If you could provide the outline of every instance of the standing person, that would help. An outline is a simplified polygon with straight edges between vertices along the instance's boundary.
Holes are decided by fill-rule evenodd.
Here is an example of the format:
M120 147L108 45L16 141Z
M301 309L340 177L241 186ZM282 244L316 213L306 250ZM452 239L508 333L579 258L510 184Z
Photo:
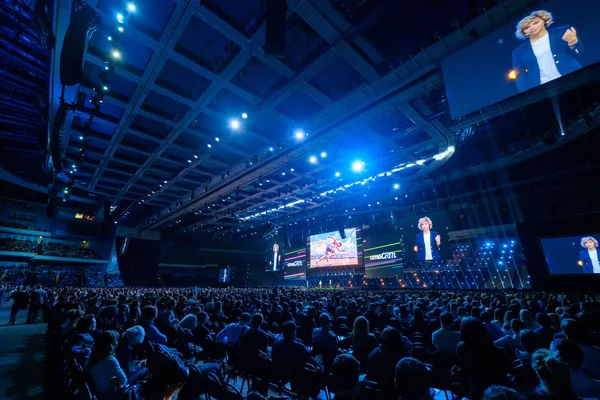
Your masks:
M583 268L582 273L600 273L600 265L597 248L598 248L598 242L595 238L591 237L585 237L581 239L581 246L585 249L580 251L579 261Z
M48 293L43 289L41 285L37 285L30 295L30 305L27 320L27 324L33 324L37 318L39 312L41 309L43 316L44 322L47 322Z
M530 89L568 74L582 68L581 62L577 59L583 52L583 47L579 40L576 29L567 25L550 30L546 29L555 22L552 15L549 11L537 10L517 23L516 38L526 41L512 52L514 78L519 92L523 92Z
M428 217L419 218L418 227L421 232L416 235L416 243L413 250L417 253L417 260L422 261L428 261L440 258L439 249L441 245L441 236L436 232L432 231L432 220Z
M29 300L28 293L23 290L23 286L19 286L8 298L7 300L13 299L13 304L11 308L11 312L10 316L9 325L14 325L15 323L16 316L19 310L23 310L27 307Z

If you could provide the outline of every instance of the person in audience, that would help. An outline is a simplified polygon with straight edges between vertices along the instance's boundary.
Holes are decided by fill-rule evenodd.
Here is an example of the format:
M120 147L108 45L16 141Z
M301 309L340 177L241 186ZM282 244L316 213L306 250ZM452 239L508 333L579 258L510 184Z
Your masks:
M31 291L30 296L30 302L28 315L27 320L27 324L32 324L36 321L39 311L42 311L43 319L44 322L47 322L48 299L48 295L47 291L43 289L41 285L37 285L34 290Z
M139 378L142 374L141 372L145 366L145 362L137 362L133 367L135 349L144 342L145 336L145 331L143 327L137 325L126 330L122 335L116 351L116 357L122 370L123 370L129 381L137 380L133 377Z
M118 344L119 334L114 331L105 331L97 339L87 367L88 369L96 391L100 399L109 399L113 396L111 392L116 388L112 385L119 387L127 384L127 378L115 356L115 352Z
M553 341L553 337L556 332L551 329L551 323L550 318L547 314L543 313L539 313L536 315L536 319L540 327L534 330L534 331L538 336L540 342L540 346L544 348L549 348L552 341Z
M540 348L541 348L539 336L532 331L528 329L522 329L519 334L519 339L523 350L515 349L515 355L517 359L522 361L531 362L532 357L534 352Z
M369 321L364 317L360 316L355 319L351 335L352 355L359 361L362 373L366 372L369 354L377 347L377 340L373 334L369 333Z
M441 328L436 331L432 334L432 343L438 351L447 351L455 354L457 350L457 346L460 341L460 334L451 328L454 321L453 315L449 312L443 312L440 316L440 322Z
M522 347L519 334L521 330L525 329L525 326L520 319L514 318L510 322L509 328L505 330L508 334L501 338L495 341L494 344L499 347L514 350L518 349L522 349Z
M325 367L325 371L328 371L330 366L338 352L338 340L336 334L331 329L331 321L329 315L325 313L322 313L319 318L320 327L313 330L312 337L313 351L313 355L317 355L321 356Z
M561 323L562 332L565 338L574 341L581 349L584 355L581 370L593 377L595 379L600 379L600 349L590 344L585 332L579 322L570 318L566 318ZM555 350L556 338L549 349Z
M353 400L357 399L357 387L359 383L360 371L360 364L358 360L351 355L347 354L339 354L334 360L331 368L333 385L335 389L335 395L334 399L341 400Z
M430 374L425 364L417 359L409 357L405 357L398 362L395 368L394 379L394 383L399 395L399 399L404 400L429 400L431 397L431 384L432 382Z
M523 323L524 323L526 328L532 331L534 331L542 326L533 320L532 312L528 309L522 309L520 312L520 318Z
M268 341L268 334L261 328L264 320L263 316L259 313L255 313L252 317L249 329L244 333L241 342L242 347L247 350L246 354L256 357L259 352L267 353Z
M483 325L479 320L472 317L467 317L462 320L460 334L461 341L457 347L457 351L460 367L464 372L469 381L470 398L475 399L481 398L486 388L494 384L505 384L508 370L507 362L501 349L495 346L487 331Z
M158 311L156 307L152 306L145 306L141 311L140 325L144 328L145 332L145 341L152 342L163 345L167 345L168 341L167 336L161 333L154 324L154 322L158 316Z
M13 299L13 303L11 307L10 317L8 325L14 325L19 310L24 310L27 306L29 302L29 296L25 290L24 292L23 286L19 286L8 298L7 300Z
M583 350L573 341L566 339L558 339L554 345L554 353L559 359L567 364L569 368L572 388L574 394L583 398L590 398L600 396L600 382L591 378L582 371L581 368L584 358Z
M241 317L239 322L235 323L228 324L225 328L218 333L216 337L217 341L225 344L228 346L236 346L244 333L248 329L251 318L250 313L243 313Z
M88 361L95 343L93 334L96 329L96 320L93 314L87 314L79 319L69 345L73 354L75 354L76 358L81 365L85 365Z
M394 376L395 366L399 360L410 355L409 349L411 344L406 340L396 328L387 327L381 334L379 341L379 346L372 351L368 358L367 371L367 379L379 383L384 392L389 391L394 391Z
M189 377L189 370L178 358L167 358L158 362L154 367L154 371L149 380L141 385L134 387L133 392L135 400L171 400L183 389Z
M467 317L467 311L465 307L459 306L456 311L457 312L457 316L454 321L452 325L452 329L456 331L460 331L462 320L463 318Z
M196 327L197 323L197 319L196 315L189 313L191 314L187 314L179 323L179 326L183 329L187 329L192 330Z
M533 354L532 361L532 366L541 382L535 392L538 398L553 400L575 400L579 398L573 393L570 377L570 373L568 364L562 361L547 349L539 349Z
M294 321L286 321L282 327L282 337L273 343L271 357L272 355L273 370L278 376L282 380L289 382L299 375L304 367L307 363L317 367L317 363L311 355L309 349L300 340L296 339L296 325Z
M492 323L492 316L490 312L485 312L481 313L480 318L483 324L491 338L495 341L503 337L504 335L501 328L497 326Z

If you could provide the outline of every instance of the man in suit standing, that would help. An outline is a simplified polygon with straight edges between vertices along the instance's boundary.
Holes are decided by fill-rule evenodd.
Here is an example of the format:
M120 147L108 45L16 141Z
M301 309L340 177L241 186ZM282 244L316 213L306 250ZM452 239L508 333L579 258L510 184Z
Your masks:
M432 227L432 220L428 217L424 217L418 220L418 226L421 231L420 233L416 235L416 244L413 248L417 254L417 260L422 261L427 261L441 258L439 253L439 249L441 244L441 237L437 232L431 231Z

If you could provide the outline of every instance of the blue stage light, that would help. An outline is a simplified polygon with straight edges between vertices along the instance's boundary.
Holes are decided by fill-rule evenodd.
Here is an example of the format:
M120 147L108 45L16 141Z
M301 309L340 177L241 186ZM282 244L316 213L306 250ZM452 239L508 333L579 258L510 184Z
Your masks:
M232 119L230 122L230 126L232 129L236 129L236 130L240 128L240 124L239 120L235 119Z
M335 172L335 177L340 177L341 174L339 172Z
M316 164L317 162L317 157L313 155L314 156L310 156L309 158L309 162L312 164Z
M393 186L395 190L396 188L396 190L400 188L400 184L397 183Z
M129 12L134 12L136 11L136 7L134 3L128 3L127 8Z
M301 140L305 137L305 133L301 130L297 130L294 135L296 139Z
M352 163L352 169L355 173L359 173L363 171L365 166L365 164L364 162L360 160L357 160Z

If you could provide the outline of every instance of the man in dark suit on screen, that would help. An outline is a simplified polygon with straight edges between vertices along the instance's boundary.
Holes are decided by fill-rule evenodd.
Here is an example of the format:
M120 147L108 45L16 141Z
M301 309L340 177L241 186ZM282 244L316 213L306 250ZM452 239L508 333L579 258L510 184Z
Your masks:
M420 233L416 235L416 244L413 248L417 254L417 260L422 261L427 261L441 258L439 251L441 243L441 236L436 232L432 231L432 221L429 217L424 217L419 219L418 226L421 231Z

